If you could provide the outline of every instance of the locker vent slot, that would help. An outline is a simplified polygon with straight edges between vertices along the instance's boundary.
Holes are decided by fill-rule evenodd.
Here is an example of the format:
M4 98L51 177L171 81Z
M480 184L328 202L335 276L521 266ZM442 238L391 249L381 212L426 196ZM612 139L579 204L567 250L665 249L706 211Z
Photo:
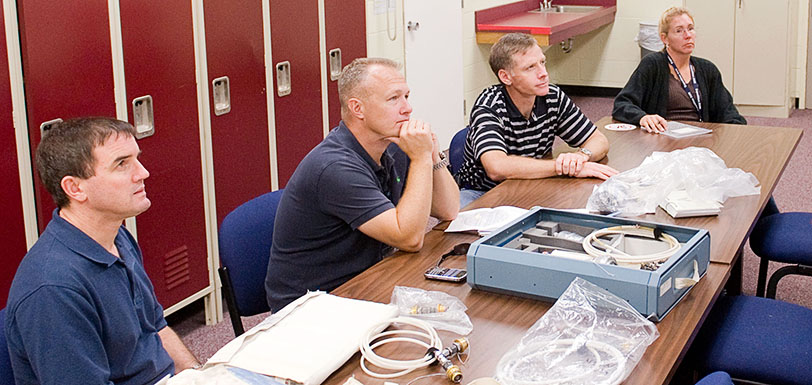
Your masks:
M167 253L164 257L164 274L167 290L171 290L184 283L190 280L190 268L188 247L185 245Z

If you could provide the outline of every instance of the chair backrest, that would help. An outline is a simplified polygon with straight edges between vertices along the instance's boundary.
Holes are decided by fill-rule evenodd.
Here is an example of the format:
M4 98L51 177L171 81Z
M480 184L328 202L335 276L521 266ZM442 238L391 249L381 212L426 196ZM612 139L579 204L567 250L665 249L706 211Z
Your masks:
M267 304L264 287L264 282L269 260L276 212L283 190L279 189L262 195L242 204L227 215L219 229L219 249L221 265L227 268L231 280L239 315L248 316L265 312L270 310Z
M464 158L464 145L469 129L468 125L455 134L451 141L449 149L449 160L452 170L452 175L456 175L462 165Z
M732 379L731 379L730 375L725 372L717 371L706 376L694 385L733 385Z
M0 312L0 385L14 385L15 383L11 365L9 351L8 352L7 342L5 334L5 307Z

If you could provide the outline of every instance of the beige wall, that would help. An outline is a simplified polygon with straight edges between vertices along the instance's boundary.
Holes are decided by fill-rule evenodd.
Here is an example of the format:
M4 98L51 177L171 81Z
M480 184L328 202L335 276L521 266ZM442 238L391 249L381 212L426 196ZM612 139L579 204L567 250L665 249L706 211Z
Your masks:
M403 17L403 0L366 0L367 57L384 57L394 60L402 65L404 64L404 40ZM394 2L396 5L396 13L380 13L387 2ZM390 40L390 36L392 36L395 29L397 30L395 40ZM389 18L389 32L387 32L387 15Z
M637 35L640 21L656 23L662 11L671 6L682 5L683 1L653 0L617 0L617 11L614 22L595 31L574 38L574 49L569 53L564 53L557 45L547 49L548 69L551 74L553 82L561 84L613 87L623 87L631 74L638 65L640 57L640 48L634 40Z
M639 62L640 50L634 39L638 32L640 21L657 21L662 11L671 6L680 6L685 3L681 0L617 0L617 12L615 22L590 33L575 37L574 49L566 55L557 45L544 49L548 59L548 70L554 83L560 84L611 87L622 87ZM463 0L463 60L464 94L467 111L483 88L497 82L487 63L489 46L475 43L474 11L510 3L516 0ZM790 96L800 98L801 104L805 101L808 13L811 0L790 0L791 11L796 15L796 25L792 25ZM392 43L386 36L384 15L373 15L374 0L367 0L368 55L373 56L385 56L403 63L403 36L402 0L398 0L398 40Z
M491 45L476 43L475 34L475 23L474 12L480 10L514 2L517 0L465 0L463 11L463 67L464 97L466 109L466 123L472 105L477 97L484 88L499 82L488 65L488 58Z

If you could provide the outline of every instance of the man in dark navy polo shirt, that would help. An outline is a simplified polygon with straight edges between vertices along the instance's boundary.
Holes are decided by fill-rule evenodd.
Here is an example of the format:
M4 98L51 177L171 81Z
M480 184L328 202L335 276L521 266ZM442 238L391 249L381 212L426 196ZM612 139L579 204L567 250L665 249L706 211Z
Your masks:
M5 329L16 384L152 384L173 373L200 365L177 335L168 327L150 281L143 267L140 249L131 235L122 225L123 219L143 213L152 204L146 195L144 180L150 175L138 160L140 151L134 137L136 131L129 123L107 118L86 118L63 122L46 131L38 148L36 162L41 180L58 205L50 223L20 264L10 290Z
M428 124L410 117L412 110L408 102L409 89L395 62L384 59L357 59L344 68L338 82L342 121L329 135L304 158L287 184L276 215L272 247L265 284L268 304L274 312L310 290L332 290L380 260L394 248L415 252L421 248L429 215L448 220L455 218L459 208L459 191L438 150L437 141Z

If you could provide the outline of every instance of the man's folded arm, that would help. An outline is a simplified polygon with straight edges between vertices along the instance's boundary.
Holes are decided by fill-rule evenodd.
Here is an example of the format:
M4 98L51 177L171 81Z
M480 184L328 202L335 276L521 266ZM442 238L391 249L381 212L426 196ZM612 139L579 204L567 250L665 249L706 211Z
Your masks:
M402 250L413 252L421 250L432 202L431 196L433 188L432 164L430 156L411 161L407 176L405 188L400 200L396 206L374 217L358 227L361 232L379 241Z

